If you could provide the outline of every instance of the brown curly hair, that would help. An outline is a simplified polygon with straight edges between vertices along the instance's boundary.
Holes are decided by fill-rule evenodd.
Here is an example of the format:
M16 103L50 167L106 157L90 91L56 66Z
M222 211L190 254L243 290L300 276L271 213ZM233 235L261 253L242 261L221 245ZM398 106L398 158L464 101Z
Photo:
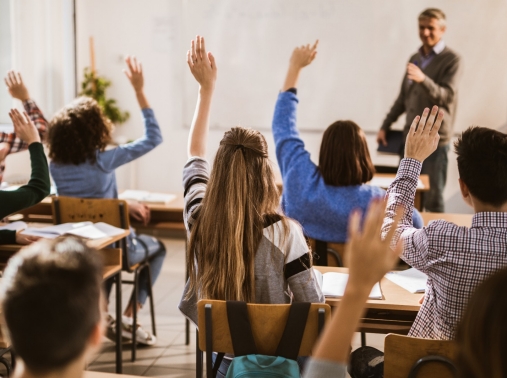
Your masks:
M107 145L111 140L111 135L112 123L103 113L97 102L93 99L88 97L79 97L59 111L51 120L48 134L49 154L50 159L55 163L79 165L89 160L92 164L96 162L96 150L103 151Z

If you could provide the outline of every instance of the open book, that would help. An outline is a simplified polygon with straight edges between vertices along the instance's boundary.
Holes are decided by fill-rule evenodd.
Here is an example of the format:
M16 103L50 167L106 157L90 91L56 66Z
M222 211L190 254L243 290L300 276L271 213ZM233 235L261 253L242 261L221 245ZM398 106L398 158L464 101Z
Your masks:
M427 279L427 275L413 268L402 271L389 272L385 277L396 284L400 286L406 290L412 293L424 293L426 288Z
M347 273L329 272L323 274L315 268L314 270L315 274L323 293L327 297L333 297L338 298L343 297L347 283L349 275ZM383 299L383 298L379 283L376 283L370 292L369 299Z
M135 200L140 202L155 203L167 203L171 201L177 197L173 194L157 193L147 191L137 190L124 190L119 196L120 199L127 200Z
M122 234L124 230L102 222L95 223L89 222L79 222L77 223L69 223L39 228L33 227L29 227L22 231L22 234L27 235L36 236L44 238L51 239L64 235L73 235L89 239L97 239L114 236Z

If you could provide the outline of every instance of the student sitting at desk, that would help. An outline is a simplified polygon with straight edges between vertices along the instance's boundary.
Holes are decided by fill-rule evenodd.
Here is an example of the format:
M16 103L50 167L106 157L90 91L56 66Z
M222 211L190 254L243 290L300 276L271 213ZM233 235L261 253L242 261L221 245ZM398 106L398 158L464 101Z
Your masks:
M4 80L8 90L12 97L21 101L26 111L35 125L39 133L41 141L42 139L43 141L47 130L47 123L38 110L36 105L32 100L19 72L9 71ZM0 132L0 183L2 182L5 169L5 159L7 155L28 149L28 144L21 139L14 133L10 133Z
M97 252L89 248L77 238L68 237L59 239L39 241L22 250L10 259L2 278L0 288L1 308L6 330L16 354L16 366L12 377L19 378L45 377L76 378L82 377L87 360L99 347L103 333L103 320L101 312L102 264Z
M427 274L428 278L424 301L408 336L438 339L454 339L456 332L456 327L475 288L488 276L507 265L507 135L495 130L482 127L469 127L455 143L459 175L459 184L463 198L475 211L471 227L461 227L443 220L437 220L421 230L414 229L406 213L397 227L394 242L400 240L403 244L402 259L415 268ZM435 106L431 112L427 108L421 117L414 119L406 141L405 156L402 160L395 180L387 191L388 204L382 230L383 235L391 229L396 210L401 207L412 211L417 182L423 161L437 148L439 136L438 132L444 113ZM353 353L351 365L353 370L357 360L363 360L361 348ZM358 376L351 373L352 378Z
M134 58L127 57L126 61L128 68L125 72L134 90L144 118L145 134L135 141L106 151L106 147L111 140L111 123L103 114L96 101L86 97L78 98L57 113L51 121L48 137L50 164L50 170L59 195L86 198L118 198L115 169L148 153L162 142L162 135L158 124L144 94L144 80L141 64ZM162 243L153 237L146 235L137 235L132 231L128 239L129 263L135 264L145 259L146 249L149 256L149 263L153 282L155 282L161 270L166 251ZM125 311L123 319L123 337L131 337L133 302L140 308L145 302L149 293L149 278L146 268L139 277L139 290L136 302L133 297ZM147 345L153 345L156 341L155 336L137 325L137 341ZM130 208L141 209L142 214L146 213L143 204L136 207L130 205ZM112 280L108 280L106 286L108 294L112 285ZM110 329L114 330L114 325L111 320Z
M27 145L30 153L32 172L28 184L12 191L0 191L0 219L15 212L29 207L38 203L48 195L50 191L50 183L47 160L41 142L39 134L35 126L30 120L27 114L22 114L14 108L9 114L14 126L15 135ZM12 230L0 230L0 244L29 244L39 238L23 235Z
M187 61L191 72L200 86L196 110L189 135L188 152L189 159L183 170L184 200L184 220L189 236L187 264L189 278L179 307L183 314L197 324L197 303L198 299L239 300L253 303L286 304L292 301L309 302L324 302L324 298L311 267L312 259L300 228L294 221L277 212L279 205L279 196L267 150L267 144L262 134L255 130L235 127L225 133L220 143L211 172L205 156L211 103L215 84L217 71L214 57L205 50L204 39L198 36L187 55ZM218 377L224 377L231 361L226 355L220 366Z
M283 91L279 94L275 109L272 127L276 148L276 154L283 181L282 207L287 215L300 222L306 235L311 238L327 242L344 243L346 239L347 223L350 212L356 208L365 209L372 198L384 196L385 190L367 184L373 177L375 170L371 160L365 136L360 127L352 121L337 121L327 128L322 138L318 166L312 162L297 129L296 115L298 102L296 87L301 69L313 61L317 53L317 41L313 46L307 45L294 50L291 57ZM419 228L423 226L423 221L416 209L413 213L413 225Z

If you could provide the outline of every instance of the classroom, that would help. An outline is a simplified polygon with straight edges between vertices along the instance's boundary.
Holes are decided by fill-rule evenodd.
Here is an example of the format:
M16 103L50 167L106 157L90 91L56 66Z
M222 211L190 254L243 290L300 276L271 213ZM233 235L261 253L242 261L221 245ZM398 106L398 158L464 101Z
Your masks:
M507 38L506 1L445 0L416 2L359 0L218 0L0 0L0 74L4 86L0 96L0 377L225 377L266 376L289 377L507 377L507 304L503 288L507 285Z

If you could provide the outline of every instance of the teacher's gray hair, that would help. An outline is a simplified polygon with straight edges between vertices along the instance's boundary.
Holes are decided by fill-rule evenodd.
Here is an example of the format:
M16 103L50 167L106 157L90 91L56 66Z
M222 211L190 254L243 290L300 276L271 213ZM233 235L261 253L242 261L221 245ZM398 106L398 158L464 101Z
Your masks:
M434 18L438 20L439 20L440 26L442 27L446 26L446 18L445 13L441 10L437 8L428 8L421 13L418 18L419 20L429 18Z

